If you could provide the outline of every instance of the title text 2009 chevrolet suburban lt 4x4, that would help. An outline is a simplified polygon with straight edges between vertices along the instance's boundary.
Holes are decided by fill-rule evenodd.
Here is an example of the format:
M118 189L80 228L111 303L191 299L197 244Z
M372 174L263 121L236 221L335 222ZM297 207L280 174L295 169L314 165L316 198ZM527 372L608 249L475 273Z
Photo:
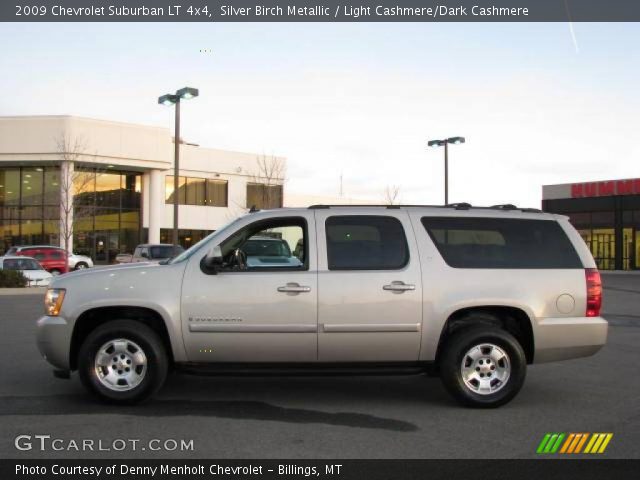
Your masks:
M171 260L160 264L134 264L77 272L55 278L45 296L46 315L38 320L38 349L62 377L77 369L84 385L99 396L123 404L147 399L160 389L170 368L216 372L258 373L273 368L299 373L325 372L431 372L439 375L448 391L463 404L483 407L498 406L511 400L523 385L527 365L592 355L606 342L607 322L600 317L601 279L587 246L565 217L509 206L475 208L461 204L442 207L317 206L306 209L284 209L247 213Z

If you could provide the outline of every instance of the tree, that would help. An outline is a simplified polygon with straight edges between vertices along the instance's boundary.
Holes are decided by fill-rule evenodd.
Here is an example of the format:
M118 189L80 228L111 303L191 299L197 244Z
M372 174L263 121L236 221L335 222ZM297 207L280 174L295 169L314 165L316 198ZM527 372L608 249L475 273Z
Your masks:
M384 201L386 205L397 205L400 201L400 191L401 187L396 185L387 185L384 192Z
M247 188L247 208L255 207L258 208L278 208L282 207L283 197L283 186L286 181L286 164L283 158L272 156L262 155L257 158L257 172L250 176L249 184L251 188L251 193Z
M62 134L57 140L57 152L60 158L60 213L59 232L61 245L68 253L72 253L72 241L77 218L86 217L89 212L89 207L82 204L83 194L93 193L94 173L81 170L76 170L75 166L87 149L86 144L82 138L75 138Z

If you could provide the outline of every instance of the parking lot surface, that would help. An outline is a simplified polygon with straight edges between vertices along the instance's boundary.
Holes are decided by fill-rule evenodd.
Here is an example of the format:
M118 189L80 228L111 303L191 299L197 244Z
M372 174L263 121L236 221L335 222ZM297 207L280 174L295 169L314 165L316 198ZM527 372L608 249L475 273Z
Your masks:
M608 345L593 357L552 364L531 366L524 388L512 403L495 410L462 409L447 396L438 379L419 376L379 377L201 377L173 374L157 399L147 404L125 408L101 404L85 393L75 374L69 381L53 378L50 367L40 356L34 342L35 321L42 311L40 295L0 295L0 413L2 428L0 451L1 458L331 458L523 458L535 456L535 450L545 432L612 432L614 436L604 455L609 458L640 458L640 374L640 275L605 274L605 316L611 323ZM51 435L62 451L47 449L17 450L13 442L17 435ZM193 440L193 451L152 451L150 447L159 447L167 440ZM117 440L139 440L134 451L129 441L124 452L107 451ZM94 450L79 452L68 444L93 439Z

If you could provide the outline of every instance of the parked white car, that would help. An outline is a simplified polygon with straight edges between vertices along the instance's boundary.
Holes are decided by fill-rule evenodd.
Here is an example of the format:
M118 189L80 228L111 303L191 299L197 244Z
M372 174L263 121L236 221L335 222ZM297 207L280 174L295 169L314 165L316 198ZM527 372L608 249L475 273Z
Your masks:
M84 255L80 255L73 253L68 256L68 263L69 271L76 270L80 270L93 267L94 263L90 257Z
M5 256L0 258L0 269L20 271L29 281L28 286L32 287L39 286L48 286L53 276L40 265L36 259L30 257L18 256Z

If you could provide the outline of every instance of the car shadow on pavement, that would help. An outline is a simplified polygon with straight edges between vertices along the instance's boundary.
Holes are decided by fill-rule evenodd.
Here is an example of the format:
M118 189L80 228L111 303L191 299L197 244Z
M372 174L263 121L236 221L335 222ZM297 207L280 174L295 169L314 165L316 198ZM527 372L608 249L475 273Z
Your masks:
M97 400L87 395L58 395L54 396L8 396L0 397L0 416L19 415L101 415L110 414L146 417L171 417L188 416L211 417L307 424L315 423L338 426L387 430L399 432L410 432L417 431L418 427L411 423L399 420L352 412L338 412L334 413L308 409L282 407L259 401L228 401L186 400L182 399L168 400L156 400L140 406L120 406L103 404L96 408Z

